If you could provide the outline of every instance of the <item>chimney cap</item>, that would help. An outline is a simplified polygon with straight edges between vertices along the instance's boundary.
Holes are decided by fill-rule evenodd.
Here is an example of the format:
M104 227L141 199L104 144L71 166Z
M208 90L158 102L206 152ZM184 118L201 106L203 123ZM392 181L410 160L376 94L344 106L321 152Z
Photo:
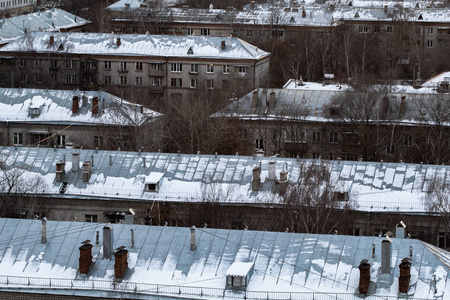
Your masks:
M110 222L108 223L104 226L104 229L113 229L113 227L111 223Z

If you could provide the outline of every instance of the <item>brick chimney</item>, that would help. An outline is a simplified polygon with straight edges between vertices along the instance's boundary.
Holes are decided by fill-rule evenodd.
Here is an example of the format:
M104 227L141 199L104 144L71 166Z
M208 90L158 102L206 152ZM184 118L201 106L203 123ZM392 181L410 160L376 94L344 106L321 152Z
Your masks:
M56 176L55 181L58 182L62 182L65 174L65 163L64 161L60 161L56 163Z
M77 113L77 112L79 105L79 100L78 96L74 96L73 99L72 109L72 113L75 113L73 114Z
M54 44L54 35L51 35L49 40L49 44L52 45Z
M221 42L221 50L225 50L226 46L226 44L224 40Z
M370 283L370 269L371 265L369 264L367 259L363 259L358 267L360 271L359 288L359 292L362 294L367 294L368 292L369 287Z
M256 89L253 93L252 97L252 101L251 108L256 108L258 104L258 90Z
M121 38L117 38L116 44L118 48L121 44Z
M306 12L303 8L302 13L302 18L306 18Z
M87 274L91 265L92 261L92 249L93 245L89 243L91 241L85 241L81 247L79 247L80 252L79 263L79 272L82 274Z
M410 272L411 263L409 259L410 258L403 258L403 259L399 266L400 271L399 284L399 292L402 293L407 293L409 288L410 278L411 277Z
M98 114L98 110L99 102L98 97L94 97L92 101L92 114Z
M287 169L283 169L280 173L279 188L279 190L280 194L284 194L286 192L288 184L288 173Z
M89 182L90 177L92 173L91 162L86 162L84 163L83 164L83 182Z
M261 171L260 167L256 166L253 169L252 187L252 191L257 191L259 190L260 178L260 171Z
M126 250L124 246L119 247L115 250L118 250L114 253L115 261L114 268L115 278L123 278L123 277L128 266L128 250Z

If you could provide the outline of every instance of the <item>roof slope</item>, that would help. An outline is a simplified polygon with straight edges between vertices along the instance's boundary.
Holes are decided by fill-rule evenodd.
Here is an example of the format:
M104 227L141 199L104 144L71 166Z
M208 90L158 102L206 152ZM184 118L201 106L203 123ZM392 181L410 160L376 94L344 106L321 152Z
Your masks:
M54 35L53 33L35 32L26 37L17 40L0 49L0 53L14 51L35 51L39 53L48 53L59 52L75 54L115 55L179 57L199 58L242 59L262 59L270 54L237 38L230 38L199 36L178 36L135 34L124 34L118 35L102 33L75 33L69 32L56 34L54 45L50 45L50 36ZM225 49L221 50L222 40L226 43ZM59 51L61 44L64 50ZM120 44L116 41L120 37Z
M222 201L237 203L279 203L281 199L277 194L272 194L272 190L278 190L276 182L268 179L268 164L274 158L249 156L188 155L182 154L129 152L121 151L101 151L93 150L8 147L1 148L0 157L6 166L14 166L25 169L30 176L43 176L49 187L41 193L55 194L59 197L96 196L111 200L124 198L151 201L158 199L169 201L201 200L206 191L213 190L216 196ZM366 211L382 211L423 212L427 211L422 199L428 189L428 182L437 176L450 180L450 166L395 163L348 161L322 161L330 169L332 180L336 180L336 186L342 187L355 196L355 200L359 205L358 209ZM277 179L281 170L287 169L289 183L294 184L300 181L301 167L315 163L320 163L320 160L276 158ZM80 153L80 163L93 160L92 174L88 183L82 181L82 168L78 171L72 171L72 153ZM164 173L159 186L159 192L144 192L145 178L153 173ZM65 194L59 194L61 183L55 182L56 162L66 160L64 181L68 183ZM261 164L261 183L258 191L252 191L252 169Z
M48 32L66 30L72 28L79 27L87 24L91 22L65 11L57 8L53 8L42 12L29 13L29 14L11 17L0 21L0 44L12 41L24 35L25 31L29 32L38 31L50 31Z
M116 125L133 126L140 125L152 118L159 116L160 114L156 112L138 105L129 102L113 95L102 91L57 90L0 88L0 122L22 122L43 124L41 123L85 125ZM98 97L99 101L99 114L92 114L92 101L94 97ZM73 97L79 97L79 108L77 113L72 113ZM40 113L36 116L30 114L30 108L38 108Z
M250 279L246 297L255 299L280 297L282 292L286 298L299 299L312 298L312 293L332 293L347 293L345 299L360 299L357 292L359 277L358 266L363 259L367 259L371 265L371 294L398 297L399 264L403 258L412 256L410 296L427 299L446 298L450 281L448 266L441 262L440 257L450 255L447 251L431 247L415 239L392 239L390 275L380 275L381 257L381 242L384 238L250 231L251 230L196 229L196 250L190 251L190 228L113 224L114 238L113 247L125 246L129 249L128 266L124 280L113 287L114 259L103 259L103 234L100 234L99 244L96 244L96 230L101 232L104 224L77 222L47 221L47 243L41 244L41 222L36 220L0 219L0 286L15 287L19 279L10 277L7 282L5 275L36 278L62 278L70 281L57 281L59 286L69 290L59 289L58 293L73 293L72 289L90 289L90 296L95 296L97 289L127 288L131 290L157 292L198 295L234 297L239 295L230 291L224 292L227 271L234 262L254 262L254 272ZM87 278L78 274L79 247L84 240L91 240L94 263L91 267ZM48 292L55 288L55 282L50 286L49 280L21 280L27 289L38 286ZM131 245L130 228L135 232L135 244ZM372 256L372 245L375 245L375 257ZM179 288L168 288L161 285L173 285ZM205 287L201 291L192 287ZM278 293L260 293L262 291ZM100 284L98 280L107 281Z

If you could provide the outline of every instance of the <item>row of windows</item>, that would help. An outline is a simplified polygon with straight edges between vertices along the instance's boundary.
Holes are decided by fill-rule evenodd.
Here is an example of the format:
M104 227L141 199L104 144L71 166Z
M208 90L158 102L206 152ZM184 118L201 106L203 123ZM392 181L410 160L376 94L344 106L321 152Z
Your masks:
M367 25L359 25L359 29L358 27L360 33L368 33L369 31L369 26ZM445 29L438 29L438 35L450 34L450 31L449 31ZM434 35L434 28L432 27L427 27L427 34L430 35ZM393 26L389 25L390 26L386 26L386 33L390 33L389 34L393 33ZM377 25L373 27L373 32L376 33L380 33L380 26ZM421 33L421 27L416 27L415 30L416 34L420 35Z
M14 7L18 5L27 4L29 3L32 4L32 0L12 0L8 1L2 2L0 8Z
M171 72L181 73L183 70L183 64L181 63L171 63ZM242 74L246 74L248 71L248 67L243 65L237 65L239 66L234 66L235 70L235 72ZM206 73L213 74L215 71L215 65L213 64L207 64L206 67ZM222 65L222 73L225 74L230 74L232 66L230 65ZM199 71L199 65L197 64L191 64L190 67L190 73L198 73Z
M23 139L23 134L21 133L14 133L13 136L13 144L17 146L22 146L24 142ZM66 138L65 135L56 135L54 140L57 147L64 147Z

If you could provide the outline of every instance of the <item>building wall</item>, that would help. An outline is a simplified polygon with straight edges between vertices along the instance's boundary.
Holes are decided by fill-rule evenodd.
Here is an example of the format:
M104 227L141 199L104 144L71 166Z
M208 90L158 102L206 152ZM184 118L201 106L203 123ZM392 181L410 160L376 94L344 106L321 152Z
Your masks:
M19 14L32 12L36 5L36 0L0 0L0 14L4 16L6 16L14 14Z

